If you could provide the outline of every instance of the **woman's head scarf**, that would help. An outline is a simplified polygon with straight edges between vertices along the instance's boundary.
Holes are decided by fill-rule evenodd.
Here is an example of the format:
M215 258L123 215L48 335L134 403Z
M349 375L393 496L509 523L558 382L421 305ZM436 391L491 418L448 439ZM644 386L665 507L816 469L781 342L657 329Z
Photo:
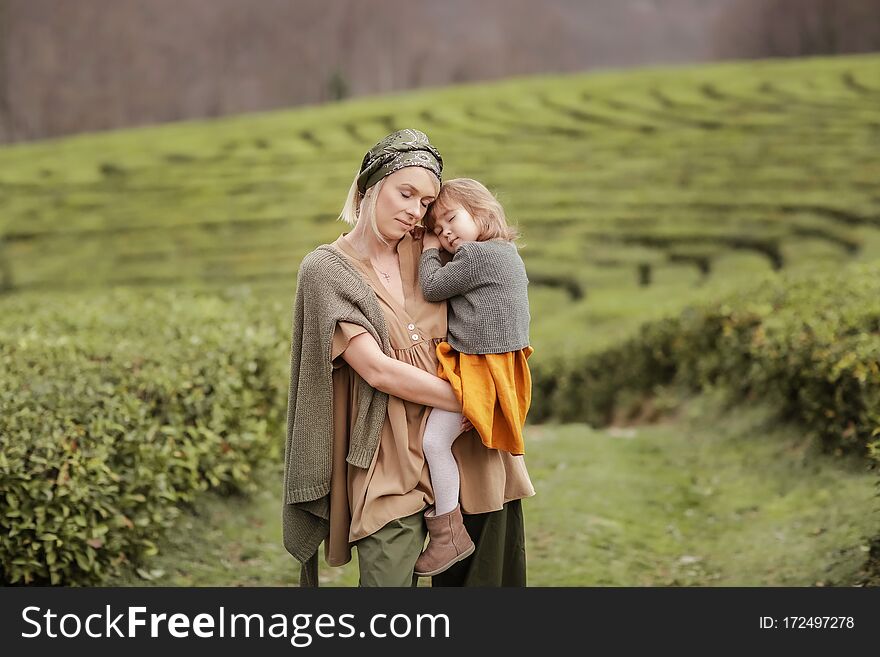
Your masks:
M410 166L419 166L430 170L440 181L443 165L442 158L438 150L430 143L426 134L414 129L405 129L390 134L381 140L367 152L363 160L357 181L359 191L363 194L371 187L388 175L402 168Z

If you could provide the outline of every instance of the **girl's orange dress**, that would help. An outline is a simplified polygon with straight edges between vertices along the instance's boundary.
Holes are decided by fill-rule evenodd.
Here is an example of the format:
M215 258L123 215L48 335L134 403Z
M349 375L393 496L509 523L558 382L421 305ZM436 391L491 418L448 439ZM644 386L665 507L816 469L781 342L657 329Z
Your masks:
M530 345L519 351L496 354L469 354L457 352L449 343L443 341L436 346L438 361L438 376L450 382L462 407L462 413L473 425L478 432L483 443L487 447L506 451L514 455L524 455L523 426L530 406L532 382L527 360L534 351Z

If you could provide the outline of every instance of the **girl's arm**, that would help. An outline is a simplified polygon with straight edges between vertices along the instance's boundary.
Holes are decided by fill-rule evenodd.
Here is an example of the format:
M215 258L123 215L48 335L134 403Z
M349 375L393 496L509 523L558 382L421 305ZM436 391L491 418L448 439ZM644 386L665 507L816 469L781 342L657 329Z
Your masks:
M462 244L458 249L452 260L445 265L441 261L439 251L433 248L428 248L422 253L419 270L419 276L424 298L430 302L438 302L465 293L473 287L473 265L466 244Z
M386 356L382 351L373 336L368 333L363 333L353 337L341 356L370 386L388 394L408 401L449 411L461 413L462 408L449 383L421 369Z

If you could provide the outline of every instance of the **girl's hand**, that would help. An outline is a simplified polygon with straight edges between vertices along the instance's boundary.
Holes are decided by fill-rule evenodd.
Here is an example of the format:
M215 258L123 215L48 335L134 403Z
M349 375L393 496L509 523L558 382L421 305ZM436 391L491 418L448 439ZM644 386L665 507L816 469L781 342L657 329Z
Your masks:
M461 425L460 429L460 433L465 433L475 428L473 425L467 418L463 416Z
M421 225L417 225L410 230L410 233L414 240L421 240L426 232L425 227Z
M422 241L423 246L422 247L423 251L430 248L440 248L440 240L434 233L429 231L425 231Z

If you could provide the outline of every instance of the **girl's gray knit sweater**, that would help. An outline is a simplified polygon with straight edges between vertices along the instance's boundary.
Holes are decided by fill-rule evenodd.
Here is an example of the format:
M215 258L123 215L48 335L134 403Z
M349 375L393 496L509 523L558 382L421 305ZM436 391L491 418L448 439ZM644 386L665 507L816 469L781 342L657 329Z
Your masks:
M528 280L524 264L514 243L504 240L489 240L482 242L468 242L460 245L451 261L444 265L437 248L426 249L421 256L419 273L424 299L433 302L448 300L448 343L458 351L469 354L490 354L517 351L529 345L529 330L530 316L527 290Z

